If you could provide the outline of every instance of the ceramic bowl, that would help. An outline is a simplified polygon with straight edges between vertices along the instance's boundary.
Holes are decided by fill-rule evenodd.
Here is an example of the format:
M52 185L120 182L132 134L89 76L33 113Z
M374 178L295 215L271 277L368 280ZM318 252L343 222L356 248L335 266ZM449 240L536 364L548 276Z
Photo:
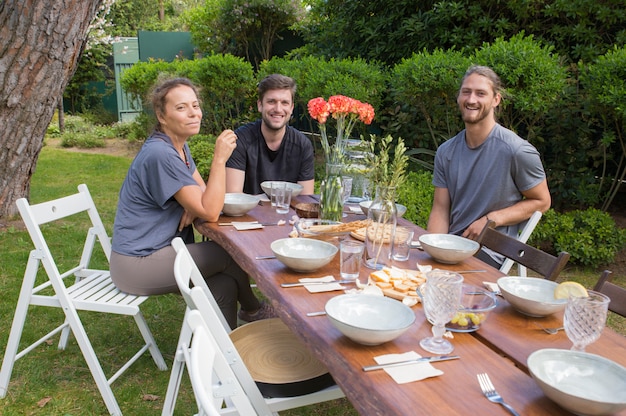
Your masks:
M511 305L515 309L523 314L534 317L543 317L563 310L567 303L567 299L554 299L554 291L558 284L555 282L541 278L510 276L506 276L498 279L497 283L503 296Z
M446 329L455 332L472 332L478 330L487 319L489 314L497 305L497 301L495 295L491 292L479 286L464 283L461 305L453 319L446 325Z
M527 360L528 368L531 375L543 391L546 396L568 411L580 415L603 415L616 414L626 408L626 368L606 358L593 354L568 350L554 349L542 349L532 353Z
M325 311L332 324L344 335L357 343L365 345L378 345L393 340L405 332L415 321L415 314L408 306L397 300L383 296L363 294L347 294L333 297L325 304Z
M459 236L451 234L444 234L432 233L430 234L424 234L419 237L419 241L423 249L438 262L446 264L456 264L474 255L479 250L480 246L478 242Z
M328 264L334 258L338 251L338 249L335 245L319 240L304 238L286 238L273 241L271 244L271 249L277 259L281 261L284 265L297 272L309 272L314 271Z
M241 193L226 193L225 196L224 207L223 205L222 211L225 215L230 216L241 216L245 214L253 208L257 206L259 201L258 197L247 194Z
M369 207L373 201L371 200L365 200L367 201L363 201L359 202L359 205L364 214L367 215ZM406 206L396 203L396 207L397 215L398 217L402 217L406 212L407 209Z
M303 189L302 185L296 184L298 183L285 182L287 187L292 189L292 198L297 196L301 193ZM272 183L282 182L284 181L263 181L260 186L268 197L271 197L271 191Z

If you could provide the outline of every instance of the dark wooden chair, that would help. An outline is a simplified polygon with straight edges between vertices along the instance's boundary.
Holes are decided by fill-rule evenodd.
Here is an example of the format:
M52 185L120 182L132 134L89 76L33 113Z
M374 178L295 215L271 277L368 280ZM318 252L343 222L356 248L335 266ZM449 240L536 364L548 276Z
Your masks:
M611 276L612 272L608 270L605 270L592 290L603 293L611 299L609 306L609 310L622 316L626 317L626 288L621 287L611 282Z
M494 229L495 224L493 221L489 221L477 239L481 245L490 249L534 271L549 280L555 280L567 263L571 255L566 252L561 252L558 256L554 256L548 253L536 248L498 231Z

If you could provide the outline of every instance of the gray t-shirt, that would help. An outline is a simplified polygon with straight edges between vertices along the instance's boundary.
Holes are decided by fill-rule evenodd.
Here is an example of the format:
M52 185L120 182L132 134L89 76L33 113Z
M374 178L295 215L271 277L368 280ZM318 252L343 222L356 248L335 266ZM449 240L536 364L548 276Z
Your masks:
M237 136L237 145L226 164L227 167L245 171L245 178L243 192L256 195L263 192L259 184L265 181L277 180L291 182L305 181L314 179L314 150L311 142L303 133L288 125L284 137L278 151L273 151L268 148L261 131L261 120L239 127L235 132Z
M170 244L177 231L184 209L172 196L186 185L198 185L192 176L196 168L187 144L183 145L189 166L181 158L167 135L155 131L146 141L133 161L121 188L114 225L112 248L117 253L129 256L146 256Z
M539 154L535 147L506 128L497 123L484 143L473 149L468 147L465 140L465 130L441 145L436 153L433 186L448 189L451 201L449 233L460 235L474 221L492 211L512 206L523 198L521 192L535 187L545 179L545 174ZM519 224L498 228L499 231L517 238ZM493 256L498 262L502 262L502 256Z

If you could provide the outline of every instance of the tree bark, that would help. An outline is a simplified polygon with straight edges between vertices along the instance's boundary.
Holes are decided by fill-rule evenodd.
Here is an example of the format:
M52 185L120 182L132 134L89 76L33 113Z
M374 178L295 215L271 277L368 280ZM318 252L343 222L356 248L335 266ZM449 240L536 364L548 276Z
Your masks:
M5 0L0 3L0 127L0 207L0 219L17 215L16 199L29 196L31 177L35 170L47 127L51 121L58 100L75 71L77 63L86 43L89 26L103 0Z

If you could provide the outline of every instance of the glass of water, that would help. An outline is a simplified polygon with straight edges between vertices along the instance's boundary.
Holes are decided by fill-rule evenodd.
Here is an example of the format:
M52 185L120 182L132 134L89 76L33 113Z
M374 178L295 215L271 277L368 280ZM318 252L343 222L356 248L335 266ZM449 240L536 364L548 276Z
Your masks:
M340 274L342 279L350 279L354 280L359 278L361 263L364 251L364 244L361 242L347 239L340 242Z

